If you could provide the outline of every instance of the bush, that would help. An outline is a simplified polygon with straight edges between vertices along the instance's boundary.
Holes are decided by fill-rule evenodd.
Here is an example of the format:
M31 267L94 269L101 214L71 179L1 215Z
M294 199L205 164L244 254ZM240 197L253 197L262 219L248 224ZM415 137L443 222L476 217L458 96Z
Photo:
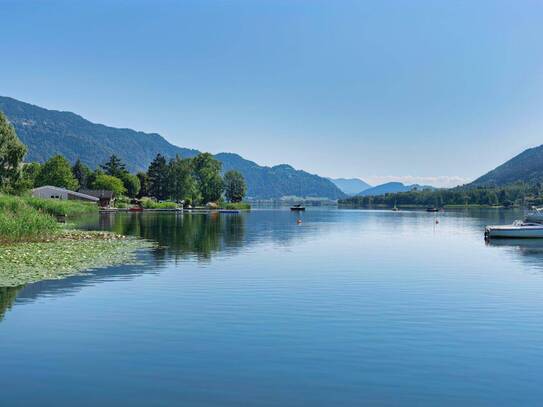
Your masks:
M227 209L238 210L247 210L251 209L251 205L249 203L245 202L239 202L235 203L226 203L222 205L221 204L221 208Z
M178 205L174 202L158 202L153 200L149 198L142 198L141 201L142 206L146 209L176 209Z

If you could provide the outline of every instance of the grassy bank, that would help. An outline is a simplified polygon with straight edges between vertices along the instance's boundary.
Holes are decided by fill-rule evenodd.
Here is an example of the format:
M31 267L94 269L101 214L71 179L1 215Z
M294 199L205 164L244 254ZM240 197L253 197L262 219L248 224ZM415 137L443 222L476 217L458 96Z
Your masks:
M70 217L79 216L84 214L93 213L98 211L98 206L94 203L69 200L65 200L45 199L30 197L23 197L22 199L30 206L43 212L55 216L66 216Z

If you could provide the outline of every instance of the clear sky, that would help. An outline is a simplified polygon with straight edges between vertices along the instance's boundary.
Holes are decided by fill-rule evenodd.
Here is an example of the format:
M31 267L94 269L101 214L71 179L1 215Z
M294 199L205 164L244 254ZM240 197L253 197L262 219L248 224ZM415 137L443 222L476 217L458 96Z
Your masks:
M109 125L159 133L175 144L212 152L231 151L264 165L286 163L327 177L360 177L372 183L395 180L447 186L475 178L528 147L543 144L543 1L412 0L372 1L323 0L171 1L46 1L0 0L1 20L0 94L54 109L74 111L91 120Z

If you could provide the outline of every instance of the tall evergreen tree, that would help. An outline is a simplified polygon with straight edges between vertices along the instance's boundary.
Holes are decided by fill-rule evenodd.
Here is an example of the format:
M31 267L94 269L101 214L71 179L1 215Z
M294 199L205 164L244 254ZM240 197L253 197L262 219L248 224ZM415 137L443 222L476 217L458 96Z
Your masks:
M148 176L146 172L138 172L136 175L139 180L140 184L140 190L138 194L137 195L138 198L144 197L149 195L149 180Z
M128 172L125 165L120 158L113 154L106 163L100 166L104 171L108 175L116 177L120 179Z
M162 200L166 199L168 196L168 167L167 163L166 158L159 153L151 163L148 169L149 194L157 199Z
M27 150L25 145L18 138L14 128L8 121L5 115L0 111L0 190L6 191L10 189L18 179L20 175L20 165Z
M74 176L77 180L79 184L80 188L88 188L89 186L89 182L88 182L91 172L90 168L83 164L79 158L78 158L76 162L72 168L72 171Z

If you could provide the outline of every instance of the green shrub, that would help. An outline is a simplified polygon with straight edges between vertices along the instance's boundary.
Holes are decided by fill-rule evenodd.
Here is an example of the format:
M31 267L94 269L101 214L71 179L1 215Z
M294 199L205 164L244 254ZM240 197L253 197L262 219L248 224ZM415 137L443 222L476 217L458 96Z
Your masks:
M173 209L177 208L177 204L174 202L158 202L149 198L142 198L141 201L142 206L146 209Z
M249 203L245 202L239 202L235 203L225 203L221 205L221 208L235 210L247 210L251 209L251 205Z

